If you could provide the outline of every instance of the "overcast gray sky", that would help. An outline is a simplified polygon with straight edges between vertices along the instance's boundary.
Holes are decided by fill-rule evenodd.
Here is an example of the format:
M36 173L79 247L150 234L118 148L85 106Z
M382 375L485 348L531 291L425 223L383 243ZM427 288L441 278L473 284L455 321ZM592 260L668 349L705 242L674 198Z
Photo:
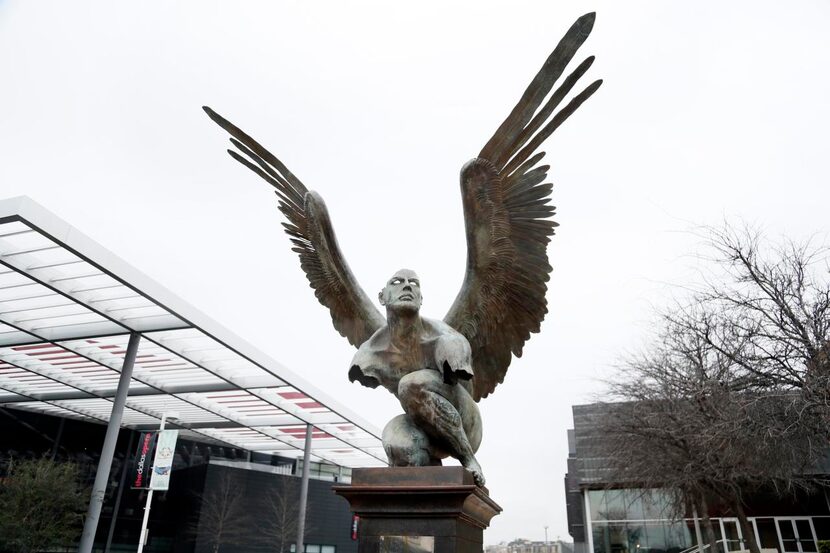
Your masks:
M605 85L549 140L546 148L560 227L548 250L554 269L548 296L550 315L495 393L481 403L486 435L479 455L493 498L505 508L485 534L486 544L519 537L567 536L563 484L571 404L592 400L617 357L647 339L652 311L674 293L668 283L689 281L696 269L694 226L739 218L797 238L827 232L830 33L830 3L825 1L663 2L269 2L49 2L0 0L0 198L26 194L381 427L401 409L390 394L349 384L345 373L354 350L331 328L328 314L316 301L282 232L270 188L225 155L225 134L200 111L206 103L253 135L326 199L342 249L358 279L372 298L392 271L407 266L420 272L425 298L423 314L441 319L457 293L463 274L465 248L457 172L484 145L572 21L587 11L599 12L593 33L576 58L598 56L587 78L605 78Z

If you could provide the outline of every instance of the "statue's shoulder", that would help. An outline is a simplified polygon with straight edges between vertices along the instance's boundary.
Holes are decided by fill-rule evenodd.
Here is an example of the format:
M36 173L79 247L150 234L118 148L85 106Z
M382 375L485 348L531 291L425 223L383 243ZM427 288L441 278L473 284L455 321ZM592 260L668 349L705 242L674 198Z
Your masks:
M381 361L378 356L389 350L390 338L389 329L388 325L384 325L373 333L371 337L360 345L352 360L352 366L358 365L365 368L365 367L377 365Z
M376 351L380 349L385 349L389 343L389 329L388 325L384 325L374 332L371 337L359 346L358 351Z
M422 321L427 334L434 338L443 337L451 337L464 338L463 335L442 320L431 319L422 317Z
M349 370L349 379L352 383L357 380L363 385L372 388L382 385L395 394L397 383L390 379L387 365L384 361L383 354L389 343L388 327L384 325L359 347L351 362Z

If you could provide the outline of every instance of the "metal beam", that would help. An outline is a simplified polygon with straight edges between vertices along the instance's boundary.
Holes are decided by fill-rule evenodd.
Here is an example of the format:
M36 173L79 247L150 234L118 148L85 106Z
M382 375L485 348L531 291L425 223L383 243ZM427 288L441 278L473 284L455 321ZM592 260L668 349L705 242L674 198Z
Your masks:
M308 491L312 434L313 428L311 424L307 424L306 429L303 462L299 507L298 522L298 532L295 553L304 553L304 538Z
M98 465L91 495L83 532L79 546L78 553L91 553L107 486L114 452L130 382L132 372L140 339L140 333L132 332L130 336L108 425Z
M173 426L180 428L192 430L205 429L219 429L240 428L263 427L295 427L303 423L298 421L293 417L285 415L281 416L274 416L261 419L257 419L251 422L243 423L233 420L194 422L181 423L183 422L169 423ZM157 429L157 424L147 423L149 424L134 424L129 427L135 430L144 431ZM298 449L286 443L289 446L293 449Z
M228 384L224 382L216 383L167 385L163 388L141 388L131 391L129 395L132 398L144 396L160 396L187 393L199 393L233 391L240 390L239 386ZM0 401L0 404L9 404L19 402L64 400L99 398L108 399L115 397L115 393L93 393L76 389L70 392L55 392L33 393L26 397L14 398ZM19 367L26 371L33 372L25 367ZM282 386L270 386L275 388L286 387ZM100 366L110 369L105 364ZM269 386L262 386L267 389Z
M12 398L4 400L0 400L0 405L12 405L15 403L23 403L37 401L48 402L58 400L93 399L100 397L93 394L78 390L73 390L69 392L58 392L32 393L27 396L23 396L16 398Z
M21 365L19 362L13 362L0 359L7 364L43 377L68 387L73 388L74 391L90 395L95 398L106 399L110 401L116 401L109 398L105 398L104 395L81 387L77 384L66 381L62 375L56 375L54 370L44 371L28 366ZM162 389L148 382L135 377L135 380L163 393L156 395L170 395L178 399L186 402L200 409L204 410L245 427L250 427L219 413L217 409L208 408L193 401L187 398L185 393L168 394ZM65 345L57 342L49 342L52 344L75 355L77 355L110 371L117 372L116 370L98 361L72 349ZM61 404L62 400L51 400L47 403L77 412L86 416L101 418L91 413L87 413L78 408L72 409ZM159 417L154 413L149 411L134 402L127 407L136 411L152 417ZM270 438L280 441L288 445L292 445L280 436L275 436L254 428L259 433ZM226 439L218 439L220 441L228 444L234 447L238 447L244 449L244 446L231 442ZM116 392L116 400L121 391L121 378L119 378L119 382ZM232 390L239 389L231 382L223 379ZM132 369L137 351L133 353L133 360L131 366L130 373L132 373ZM190 428L188 424L183 422L178 425L184 428ZM141 333L135 332L130 335L130 341L136 333L141 338ZM129 393L129 380L128 378L125 394ZM119 412L119 426L123 408ZM6 387L6 389L14 393L16 391ZM210 438L217 440L215 437L205 434ZM129 354L129 342L128 344L127 354ZM149 338L143 338L152 342ZM105 423L107 419L102 419ZM126 354L124 363L126 363ZM199 431L194 429L195 433ZM123 370L121 375L123 378Z

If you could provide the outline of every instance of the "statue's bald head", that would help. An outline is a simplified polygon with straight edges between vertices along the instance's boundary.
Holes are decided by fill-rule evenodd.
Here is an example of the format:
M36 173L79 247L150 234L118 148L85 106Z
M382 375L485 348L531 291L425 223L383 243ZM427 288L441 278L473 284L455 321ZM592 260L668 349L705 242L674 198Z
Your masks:
M401 269L396 272L387 282L385 286L379 294L379 302L389 310L414 311L419 311L422 301L422 296L420 284L420 280L414 271L407 269Z

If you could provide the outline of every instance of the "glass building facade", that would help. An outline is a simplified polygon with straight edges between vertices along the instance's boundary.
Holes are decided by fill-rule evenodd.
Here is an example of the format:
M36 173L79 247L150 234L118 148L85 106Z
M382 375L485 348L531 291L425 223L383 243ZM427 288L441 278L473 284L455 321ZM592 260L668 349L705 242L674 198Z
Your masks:
M702 523L685 515L673 512L669 499L659 490L617 489L613 490L585 490L584 497L589 516L587 522L590 529L588 546L593 553L677 553L698 549L697 531L703 532ZM830 514L815 514L811 516L763 516L749 517L759 546L770 553L814 553L818 552L817 541L830 538ZM735 517L712 517L711 520L719 553L727 553L747 550L746 539ZM776 506L769 506L772 513Z
M705 542L703 523L694 519L692 512L676 512L669 494L663 491L620 487L611 480L610 461L602 457L596 421L603 408L600 404L574 406L574 429L568 431L569 450L568 467L565 482L569 531L574 540L575 553L699 553L699 542ZM755 494L746 501L745 510L762 553L818 553L818 541L830 539L830 493L823 488L786 499L773 495ZM711 501L709 512L718 553L730 553L748 550L747 539L737 519L727 506ZM704 553L709 553L709 545L704 545Z
M586 502L590 510L591 538L596 552L615 553L677 553L690 547L694 542L694 523L674 516L668 496L658 491L648 492L630 489L596 490L586 491Z

